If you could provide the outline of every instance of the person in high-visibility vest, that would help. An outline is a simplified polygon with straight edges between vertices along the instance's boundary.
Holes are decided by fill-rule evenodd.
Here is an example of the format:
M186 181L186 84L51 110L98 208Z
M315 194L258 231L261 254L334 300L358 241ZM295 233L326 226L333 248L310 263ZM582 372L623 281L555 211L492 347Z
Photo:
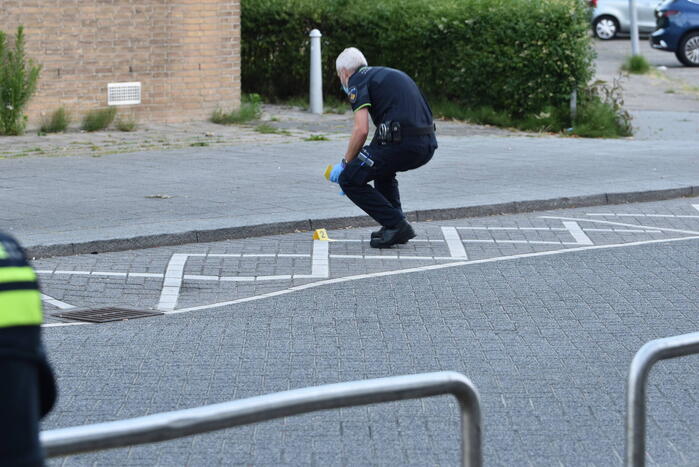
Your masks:
M41 325L43 321L42 305L36 273L29 264L21 246L12 238L0 232L0 466L44 466L44 458L39 439L39 420L51 411L56 399L56 390L53 374L46 357L41 338Z

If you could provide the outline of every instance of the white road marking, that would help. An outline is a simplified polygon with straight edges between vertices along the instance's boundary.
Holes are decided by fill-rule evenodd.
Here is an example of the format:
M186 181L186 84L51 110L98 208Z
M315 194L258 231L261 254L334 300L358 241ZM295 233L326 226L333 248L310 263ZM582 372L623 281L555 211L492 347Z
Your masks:
M367 242L370 240L364 239L331 239L330 242L349 243L358 243ZM420 239L411 239L409 243L444 243L444 240Z
M471 239L463 240L464 243L482 243L505 244L529 244L552 245L579 245L579 243L575 242L546 241L522 240L493 240L491 239L487 240Z
M563 224L565 228L569 231L578 244L583 245L593 245L593 243L589 237L585 234L577 222L569 221L564 221Z
M699 235L699 231L694 231L679 229L651 226L623 223L593 219L572 218L556 216L541 216L541 218L583 222L589 222L601 224L641 228L651 230L656 230L694 235Z
M379 260L387 259L388 260L445 260L464 259L462 258L447 257L425 256L418 256L404 255L400 256L396 255L352 255L332 254L329 258L338 259L356 259Z
M180 289L182 284L184 268L189 255L185 254L173 254L167 266L160 298L157 309L163 311L169 311L174 310L179 296Z
M307 258L312 256L309 254L286 254L282 253L264 254L252 254L234 253L232 254L189 254L188 257L210 257L233 258L253 258L257 257L268 258Z
M693 207L698 211L699 211L699 204L692 204Z
M467 255L462 241L456 228L454 227L441 227L441 229L448 247L451 257L458 259L467 259Z
M508 231L516 231L520 230L527 231L564 231L568 230L564 228L544 227L455 227L459 230L485 230Z
M682 215L660 214L628 213L588 213L585 215L592 216L615 217L639 217L662 218L699 218L699 215Z
M153 278L163 278L165 274L155 273L128 273L128 277L134 277Z
M62 310L67 310L72 309L77 307L61 301L49 296L42 293L41 296L42 301L43 301L56 307Z
M129 277L163 278L165 274L159 273L123 273L113 272L91 271L74 271L68 270L64 271L36 270L37 274L45 274L49 275L53 274L62 275L87 275L96 276Z
M582 246L581 247L530 253L491 258L479 260L461 261L451 263L423 266L406 269L350 276L325 280L297 286L275 292L223 302L180 309L166 312L166 314L176 314L216 308L265 299L323 286L371 278L383 277L450 268L472 265L514 260L528 258L557 255L585 251L625 248L650 244L667 243L682 241L699 240L699 234L695 236L664 239L649 240L618 244Z
M583 228L583 231L588 232L604 232L627 233L663 233L658 230L650 230L628 229L612 229L590 228Z
M47 328L54 327L64 327L71 326L84 325L93 324L95 323L81 322L67 322L63 323L46 323L41 325L41 327Z
M311 275L294 275L293 278L325 278L329 277L329 242L325 241L315 240L313 242L312 265Z

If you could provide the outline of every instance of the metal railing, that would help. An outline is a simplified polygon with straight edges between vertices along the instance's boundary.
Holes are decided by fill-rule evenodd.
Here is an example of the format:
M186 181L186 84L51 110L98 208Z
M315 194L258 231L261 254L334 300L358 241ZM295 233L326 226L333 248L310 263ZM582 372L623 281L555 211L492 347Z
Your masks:
M299 414L321 410L451 394L458 398L461 414L461 458L463 466L480 467L482 463L481 438L481 415L478 391L468 378L456 372L437 372L332 384L287 391L223 403L123 420L44 431L39 435L47 457L57 457L92 451L156 442Z
M627 401L625 466L630 467L640 467L645 466L646 391L646 387L648 376L652 367L657 361L692 354L699 353L699 332L687 334L649 341L641 347L634 357L630 366L627 390Z

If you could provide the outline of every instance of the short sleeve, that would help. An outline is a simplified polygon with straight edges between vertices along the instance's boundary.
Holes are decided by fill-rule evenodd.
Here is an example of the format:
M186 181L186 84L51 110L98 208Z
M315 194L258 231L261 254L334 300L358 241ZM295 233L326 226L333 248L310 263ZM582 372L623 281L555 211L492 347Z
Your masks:
M369 80L367 74L362 72L364 70L358 72L350 79L348 96L348 100L354 112L365 107L371 106L371 101L368 84L369 84Z

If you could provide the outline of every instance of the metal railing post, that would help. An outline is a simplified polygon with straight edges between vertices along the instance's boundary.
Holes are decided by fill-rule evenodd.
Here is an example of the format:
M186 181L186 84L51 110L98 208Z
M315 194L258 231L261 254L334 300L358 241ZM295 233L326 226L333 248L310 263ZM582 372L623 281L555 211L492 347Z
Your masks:
M657 361L692 354L699 353L699 332L687 334L650 341L643 345L635 355L630 366L627 390L627 400L625 466L630 467L640 467L645 466L646 391L646 387L648 376L652 367Z
M464 376L455 372L437 372L357 381L298 389L229 402L117 421L45 431L41 433L40 439L47 456L56 457L113 448L170 440L181 437L320 410L451 394L457 398L461 413L461 458L463 466L478 467L482 466L482 436L480 402L477 388Z

